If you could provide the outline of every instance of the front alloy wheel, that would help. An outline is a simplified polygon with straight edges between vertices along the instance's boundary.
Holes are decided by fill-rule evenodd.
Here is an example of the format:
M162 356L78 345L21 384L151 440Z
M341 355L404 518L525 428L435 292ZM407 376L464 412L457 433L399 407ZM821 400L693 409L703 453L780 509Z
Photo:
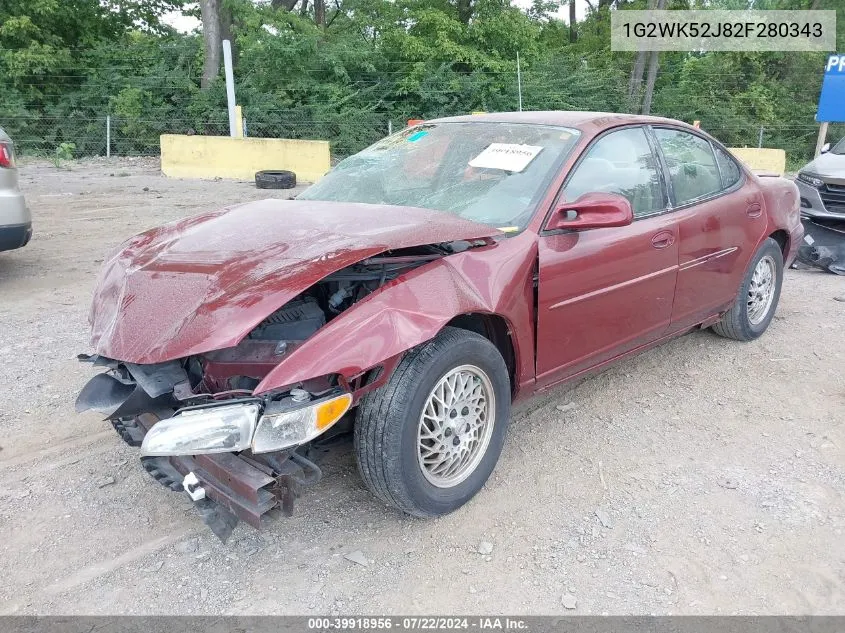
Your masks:
M491 382L484 371L474 365L462 365L452 370L439 380L426 401L418 424L418 453L419 465L425 477L432 485L442 488L449 488L459 484L472 474L484 456L492 434L495 422L495 396Z
M362 479L371 492L385 502L415 516L428 517L442 515L457 509L477 493L491 474L502 449L510 412L510 379L504 360L495 346L480 334L448 326L432 340L408 352L385 386L366 396L359 407L355 430L355 448Z

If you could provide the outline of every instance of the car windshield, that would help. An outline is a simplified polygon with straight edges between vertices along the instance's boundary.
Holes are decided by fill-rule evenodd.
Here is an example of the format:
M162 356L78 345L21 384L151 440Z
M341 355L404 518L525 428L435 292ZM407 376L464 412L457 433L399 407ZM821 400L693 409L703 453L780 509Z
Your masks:
M520 230L527 224L554 174L575 145L580 132L575 129L538 125L484 122L446 122L419 125L399 132L342 161L320 181L299 195L297 199L413 206L443 211L510 231Z
M845 137L843 137L836 145L831 148L830 153L840 155L845 155Z

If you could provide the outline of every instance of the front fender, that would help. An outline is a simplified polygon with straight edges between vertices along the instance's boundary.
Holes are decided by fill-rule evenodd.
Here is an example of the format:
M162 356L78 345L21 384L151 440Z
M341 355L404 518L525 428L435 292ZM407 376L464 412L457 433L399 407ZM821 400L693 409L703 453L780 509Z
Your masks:
M534 323L533 276L537 255L536 235L524 232L490 246L472 249L436 260L390 282L334 319L297 348L265 377L255 390L256 394L291 385L313 378L330 374L352 377L432 338L455 316L470 313L488 313L502 316L508 324L516 358L516 384L520 390L534 380Z

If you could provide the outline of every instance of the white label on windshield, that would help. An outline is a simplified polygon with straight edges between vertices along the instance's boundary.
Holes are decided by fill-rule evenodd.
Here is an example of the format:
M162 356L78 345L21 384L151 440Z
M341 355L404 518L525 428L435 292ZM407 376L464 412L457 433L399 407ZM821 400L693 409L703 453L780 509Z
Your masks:
M522 172L535 157L539 154L543 147L517 144L511 144L493 143L484 150L477 156L469 162L469 167L506 170L513 172Z

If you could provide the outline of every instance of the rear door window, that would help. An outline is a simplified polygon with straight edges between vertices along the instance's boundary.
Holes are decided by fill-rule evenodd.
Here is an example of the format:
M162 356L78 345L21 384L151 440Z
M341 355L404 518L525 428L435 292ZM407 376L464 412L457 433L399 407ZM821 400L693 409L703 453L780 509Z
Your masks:
M702 199L720 191L723 187L713 151L708 141L693 134L678 130L663 128L655 128L654 131L666 161L677 207Z
M741 179L741 171L735 160L731 157L725 151L716 146L715 151L717 161L721 175L722 185L722 189L729 189Z

